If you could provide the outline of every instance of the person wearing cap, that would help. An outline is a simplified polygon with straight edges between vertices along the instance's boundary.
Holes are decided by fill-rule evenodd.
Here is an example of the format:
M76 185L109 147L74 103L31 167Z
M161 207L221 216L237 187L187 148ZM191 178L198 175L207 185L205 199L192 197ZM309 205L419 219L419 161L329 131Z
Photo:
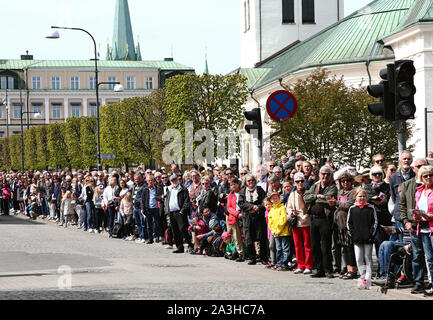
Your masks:
M187 243L190 251L194 249L192 244L190 235L188 232L188 216L190 208L190 201L188 191L183 185L179 183L179 179L177 174L170 175L171 186L168 188L165 200L165 206L166 214L170 216L170 221L177 249L173 253L184 253L184 247L183 242Z
M270 201L272 202L272 206L268 216L268 225L271 232L275 240L276 252L276 259L278 267L277 266L276 270L281 271L288 271L289 267L288 265L290 253L290 246L289 237L291 233L289 229L285 205L281 203L280 193L274 191L269 197Z

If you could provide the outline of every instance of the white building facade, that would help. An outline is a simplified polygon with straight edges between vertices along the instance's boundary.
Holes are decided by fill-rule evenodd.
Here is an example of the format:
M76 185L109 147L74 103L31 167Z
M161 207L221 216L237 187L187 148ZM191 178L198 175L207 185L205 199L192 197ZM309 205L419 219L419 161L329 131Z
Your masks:
M255 64L268 58L286 47L298 42L306 39L334 23L340 20L344 17L344 0L240 0L241 12L241 28L240 32L241 50L241 68L252 68Z

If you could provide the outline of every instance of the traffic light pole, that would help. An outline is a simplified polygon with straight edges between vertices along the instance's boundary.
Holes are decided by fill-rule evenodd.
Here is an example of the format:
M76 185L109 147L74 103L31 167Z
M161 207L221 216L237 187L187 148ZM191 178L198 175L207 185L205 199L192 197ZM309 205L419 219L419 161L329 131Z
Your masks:
M395 125L398 137L398 144L399 154L406 150L406 135L407 125L405 120L399 120L395 122Z

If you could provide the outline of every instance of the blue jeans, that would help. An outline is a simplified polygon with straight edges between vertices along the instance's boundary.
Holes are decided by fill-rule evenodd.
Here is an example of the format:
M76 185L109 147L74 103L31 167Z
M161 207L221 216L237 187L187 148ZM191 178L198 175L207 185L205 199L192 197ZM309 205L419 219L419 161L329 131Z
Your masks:
M428 268L430 270L430 274L433 274L433 238L426 233L420 233L419 235L411 234L411 238L413 254L412 264L414 280L415 284L424 285L424 271L425 257L427 258Z
M150 241L154 240L153 239L161 236L161 230L159 222L159 208L156 208L152 209L148 209L146 212L146 221L147 233Z
M145 237L145 223L144 218L141 212L141 208L134 208L133 211L134 218L138 234L140 239L144 239Z
M114 221L116 217L116 213L117 213L115 206L108 206L108 210L107 208L108 214L108 226L109 232L112 232L114 225Z
M86 228L92 229L96 229L96 216L95 207L93 202L86 202L86 212L87 218L86 216L85 221L87 221L87 227L85 222L85 230Z
M400 240L398 241L403 241L403 234L401 233L397 233L399 234L391 234L389 240L391 241L395 241ZM393 226L397 229L406 229L401 221L395 221L393 224Z
M378 256L379 256L380 272L380 277L382 278L386 278L388 274L388 269L389 267L391 254L395 252L397 248L402 247L403 247L409 244L409 242L386 241L385 241L380 245ZM399 269L397 265L393 265L391 270L393 270L395 274L395 272Z
M276 251L276 258L278 266L283 267L287 267L288 265L288 261L290 254L290 249L289 236L283 236L281 237L274 237L275 241Z

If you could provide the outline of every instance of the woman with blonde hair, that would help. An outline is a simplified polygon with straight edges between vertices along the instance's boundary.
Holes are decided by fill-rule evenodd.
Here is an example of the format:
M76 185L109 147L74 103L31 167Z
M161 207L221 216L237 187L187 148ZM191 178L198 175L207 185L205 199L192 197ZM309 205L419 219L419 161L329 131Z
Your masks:
M111 235L114 226L114 222L118 210L120 198L119 196L120 192L120 188L117 183L117 179L114 177L110 177L108 180L108 185L105 189L103 193L103 206L107 207L108 215L108 227L110 235Z
M85 210L83 210L84 215L83 219L84 225L84 231L89 231L89 233L95 232L97 232L95 228L96 228L95 217L95 210L93 198L94 197L95 181L92 177L88 176L85 180L84 187L80 196L80 197L85 204Z

